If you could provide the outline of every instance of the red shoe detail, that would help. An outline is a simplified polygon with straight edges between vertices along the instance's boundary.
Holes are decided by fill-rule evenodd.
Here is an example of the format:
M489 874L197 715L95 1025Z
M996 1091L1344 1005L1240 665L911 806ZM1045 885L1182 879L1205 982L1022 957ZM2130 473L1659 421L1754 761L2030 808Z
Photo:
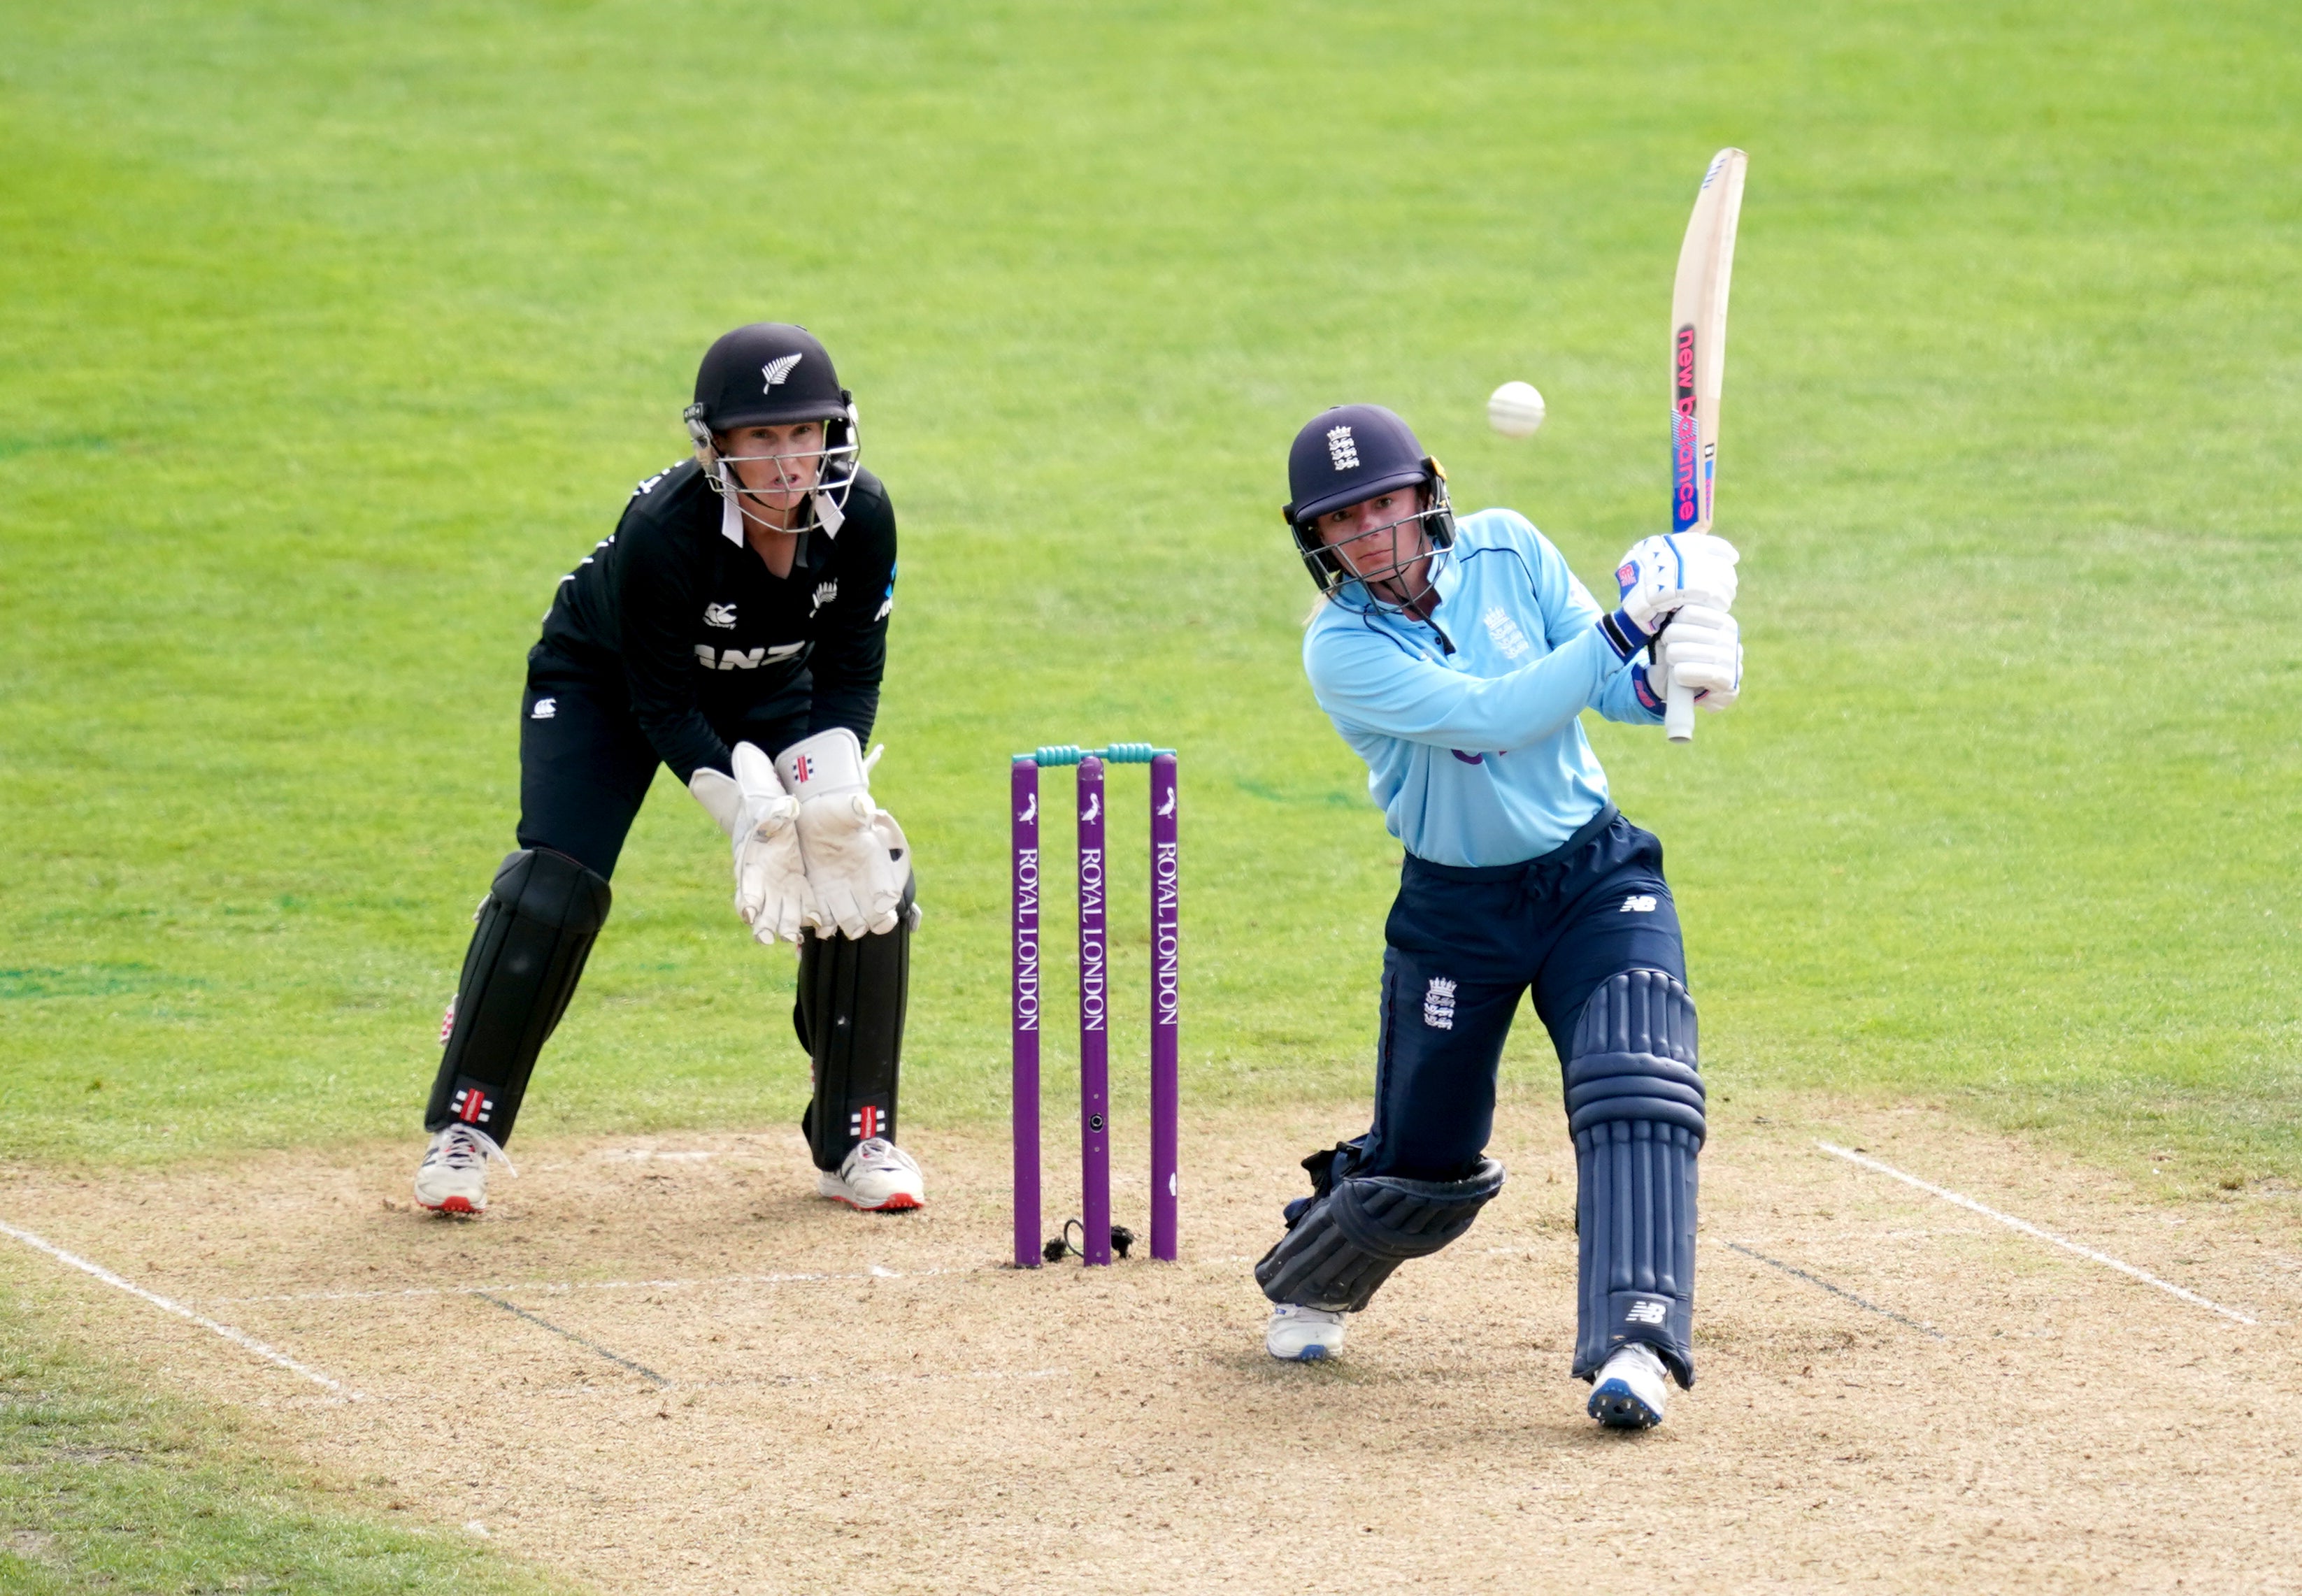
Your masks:
M912 1210L923 1207L923 1202L906 1194L898 1193L876 1207L865 1205L850 1197L833 1194L823 1194L830 1198L860 1212L883 1213Z
M469 1199L461 1196L449 1196L435 1206L431 1205L431 1212L466 1215L476 1215L482 1211L471 1203Z

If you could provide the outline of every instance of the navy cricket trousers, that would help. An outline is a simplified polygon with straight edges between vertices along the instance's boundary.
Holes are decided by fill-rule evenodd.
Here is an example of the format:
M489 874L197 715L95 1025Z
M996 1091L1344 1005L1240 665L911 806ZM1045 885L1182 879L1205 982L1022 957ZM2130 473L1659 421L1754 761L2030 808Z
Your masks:
M1609 805L1559 847L1530 861L1498 867L1451 867L1406 855L1399 894L1387 920L1374 1118L1356 1173L1441 1180L1463 1179L1474 1170L1491 1135L1499 1063L1521 995L1530 991L1563 1066L1586 1000L1609 977L1632 970L1659 970L1686 983L1680 927L1663 873L1661 844Z
M545 847L570 855L601 877L609 878L660 761L631 710L621 677L568 662L539 645L531 651L521 718L521 814L516 838L522 848ZM808 735L811 686L804 676L782 696L752 708L738 724L713 726L728 743L752 740L773 755Z

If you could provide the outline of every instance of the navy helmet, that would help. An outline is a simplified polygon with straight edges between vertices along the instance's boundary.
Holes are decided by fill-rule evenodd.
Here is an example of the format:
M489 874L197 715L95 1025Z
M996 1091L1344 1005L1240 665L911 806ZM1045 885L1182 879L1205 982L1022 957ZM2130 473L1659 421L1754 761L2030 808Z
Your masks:
M739 492L727 462L753 457L724 455L719 447L721 436L738 427L819 421L825 424L822 448L811 453L819 462L812 501L816 524L836 534L860 457L860 433L852 394L840 384L831 358L820 341L801 326L760 322L735 329L713 342L698 368L693 399L682 416L707 477L724 498Z
M1295 437L1289 457L1290 501L1282 508L1299 553L1322 593L1332 598L1355 581L1376 608L1401 610L1408 604L1386 601L1372 586L1424 557L1420 550L1387 569L1354 571L1320 538L1319 517L1407 485L1418 488L1417 509L1408 517L1421 520L1430 551L1446 550L1454 542L1454 523L1442 466L1424 451L1406 422L1392 411L1376 405L1358 404L1329 408L1306 424Z

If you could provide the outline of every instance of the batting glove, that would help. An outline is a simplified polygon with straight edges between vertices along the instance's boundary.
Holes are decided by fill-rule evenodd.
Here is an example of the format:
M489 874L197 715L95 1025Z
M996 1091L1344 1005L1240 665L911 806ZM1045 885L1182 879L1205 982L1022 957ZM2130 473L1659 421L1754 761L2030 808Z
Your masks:
M1693 689L1698 706L1717 713L1730 709L1739 696L1743 663L1738 621L1724 609L1691 602L1678 609L1654 645L1657 670L1652 674L1659 685L1676 684Z
M1659 535L1642 540L1626 553L1616 572L1622 606L1614 618L1635 631L1634 647L1654 635L1670 612L1690 603L1704 603L1723 611L1730 609L1735 596L1737 551L1725 539L1709 535Z

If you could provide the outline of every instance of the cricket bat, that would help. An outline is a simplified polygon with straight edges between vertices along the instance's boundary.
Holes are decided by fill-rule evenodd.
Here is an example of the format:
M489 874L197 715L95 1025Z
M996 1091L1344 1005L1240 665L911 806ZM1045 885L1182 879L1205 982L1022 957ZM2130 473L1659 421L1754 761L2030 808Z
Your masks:
M1714 518L1717 453L1730 281L1747 161L1744 151L1730 147L1717 152L1706 171L1684 239L1673 290L1671 374L1674 399L1671 475L1671 525L1675 534L1709 533ZM1694 735L1694 693L1674 681L1667 687L1665 728L1669 742L1689 743Z

